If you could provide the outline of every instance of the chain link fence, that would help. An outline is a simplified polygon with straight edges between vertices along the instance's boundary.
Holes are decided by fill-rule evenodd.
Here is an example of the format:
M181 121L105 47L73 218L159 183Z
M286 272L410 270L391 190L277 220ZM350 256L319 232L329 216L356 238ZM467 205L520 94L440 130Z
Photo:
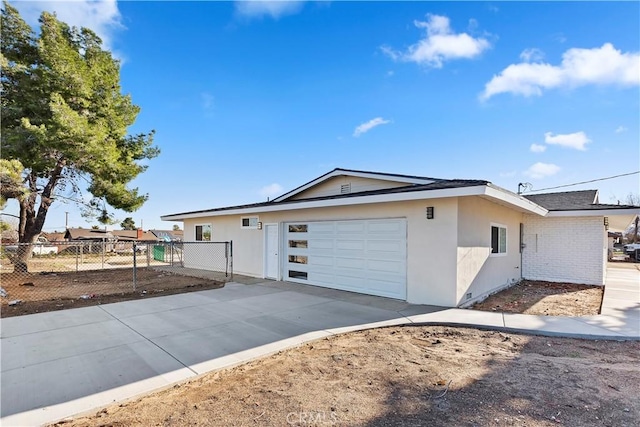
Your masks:
M34 301L51 301L61 299L90 299L110 295L143 294L170 291L175 294L181 289L193 288L194 283L224 283L233 279L233 265L232 242L156 242L128 241L75 241L65 242L7 245L0 245L0 295L2 299L2 309Z

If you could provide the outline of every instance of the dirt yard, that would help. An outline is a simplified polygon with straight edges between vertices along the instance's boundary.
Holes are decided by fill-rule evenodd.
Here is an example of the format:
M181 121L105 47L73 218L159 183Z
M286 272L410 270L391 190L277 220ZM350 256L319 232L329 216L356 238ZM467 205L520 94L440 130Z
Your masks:
M538 315L561 316L586 316L599 314L604 291L604 287L563 283L524 280L518 284L491 296L485 300L472 306L473 310L492 311Z
M125 403L112 405L87 417L56 424L65 426L330 426L486 426L490 425L547 426L637 426L640 422L640 343L547 338L461 328L416 326L376 329L327 338L253 362L227 370L208 374L190 382Z
M98 270L74 272L19 274L3 274L1 278L2 287L7 293L9 297L3 297L0 309L1 318L6 317L110 303L194 291L219 288L225 285L216 281L186 276L155 270L151 268L139 268L137 272L136 291L133 291L132 268L120 269ZM8 302L17 300L23 301L14 306L9 306Z

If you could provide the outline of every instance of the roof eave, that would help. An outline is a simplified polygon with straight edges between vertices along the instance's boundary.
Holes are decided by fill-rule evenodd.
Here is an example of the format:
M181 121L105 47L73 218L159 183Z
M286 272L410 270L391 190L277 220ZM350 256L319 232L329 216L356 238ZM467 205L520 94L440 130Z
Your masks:
M307 209L341 206L349 206L366 204L396 202L407 201L469 196L483 196L521 211L544 216L548 212L544 208L522 197L498 188L487 185L477 185L473 186L394 193L387 193L344 198L329 199L306 201L297 201L293 203L274 203L266 205L233 209L206 211L162 216L161 220L172 221L178 221L216 216L255 214L270 212Z

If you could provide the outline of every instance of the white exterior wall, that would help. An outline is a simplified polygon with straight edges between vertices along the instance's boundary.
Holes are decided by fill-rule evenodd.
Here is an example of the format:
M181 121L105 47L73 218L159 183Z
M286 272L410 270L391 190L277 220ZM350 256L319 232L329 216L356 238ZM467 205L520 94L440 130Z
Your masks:
M396 202L361 205L306 209L288 211L261 213L258 218L263 224L274 223L333 220L392 218L407 218L407 300L412 303L451 306L457 305L456 286L456 258L458 215L458 205L456 197L423 201ZM195 225L210 223L212 227L212 240L217 241L233 240L234 254L234 273L264 278L264 230L250 229L240 229L241 217L249 215L229 215L186 220L184 224L185 242L194 240ZM426 206L433 206L435 210L434 219L426 220ZM280 232L280 239L282 242L283 230L281 225ZM280 254L284 253L281 247Z
M521 256L519 247L520 224L523 220L523 214L503 206L478 197L460 197L459 202L457 262L456 305L466 304L483 298L490 294L519 281L521 277ZM507 228L507 254L491 254L491 228L492 224ZM467 298L467 293L471 293L471 297Z
M598 285L604 284L606 271L605 266L607 254L607 234L604 228L602 216L590 217L541 217L530 215L525 215L524 242L526 246L523 252L523 275L525 279Z

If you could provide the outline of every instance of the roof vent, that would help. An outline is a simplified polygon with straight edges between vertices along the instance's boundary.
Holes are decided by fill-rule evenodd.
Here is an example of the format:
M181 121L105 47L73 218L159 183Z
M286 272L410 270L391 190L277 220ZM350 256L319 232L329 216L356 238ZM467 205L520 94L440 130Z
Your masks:
M346 194L351 193L351 184L349 183L345 184L341 184L340 189L340 193L342 194Z

